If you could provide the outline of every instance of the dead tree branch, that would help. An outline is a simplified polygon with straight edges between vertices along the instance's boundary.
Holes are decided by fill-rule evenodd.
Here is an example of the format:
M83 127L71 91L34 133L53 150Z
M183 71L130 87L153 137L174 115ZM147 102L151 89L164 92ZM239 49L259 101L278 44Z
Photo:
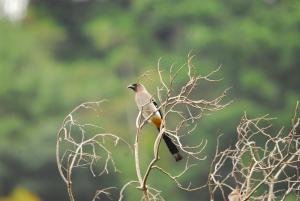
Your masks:
M237 128L238 140L234 147L225 149L224 151L217 150L211 169L209 180L209 185L211 200L215 200L214 196L218 191L222 193L225 201L225 192L229 191L236 192L240 192L238 197L233 198L232 193L228 196L229 200L243 201L252 200L264 200L269 201L280 200L284 200L288 194L294 194L296 198L300 191L300 179L299 175L300 159L300 135L297 131L300 119L297 115L298 109L298 102L292 122L291 128L285 132L282 127L275 135L271 122L273 120L266 115L261 117L251 119L245 113L240 123ZM225 175L224 172L229 166L231 163L231 169ZM235 186L231 185L234 180Z
M97 176L100 176L104 174L108 174L112 171L117 172L118 170L115 161L109 148L105 143L106 139L111 139L116 147L120 142L126 144L131 150L131 146L122 138L112 133L107 133L100 127L96 125L88 123L83 123L76 119L76 115L82 110L91 110L99 115L101 109L100 106L103 101L99 101L97 102L87 102L78 106L66 116L60 129L57 134L56 155L57 164L60 175L65 183L67 187L68 194L71 201L75 201L72 176L75 169L86 167L88 167L93 176L96 176L96 172L98 172ZM96 200L100 194L106 195L108 198L110 195L110 190L115 187L108 187L96 191L93 200ZM102 169L96 169L96 164L99 160L103 161ZM90 129L102 131L99 133L89 133Z
M195 130L199 121L205 114L217 111L222 109L229 105L231 102L224 103L224 99L226 96L228 89L225 89L222 94L210 100L197 96L197 87L202 81L209 82L217 82L221 80L212 78L219 71L221 67L205 75L200 75L196 70L192 63L193 56L189 56L187 63L181 66L177 67L173 65L166 71L162 71L159 60L158 64L157 71L161 87L157 87L157 98L160 102L160 106L158 109L162 111L164 121L154 143L153 148L154 154L146 169L144 174L141 173L138 151L138 140L141 135L142 129L152 115L144 119L141 118L141 112L137 117L136 122L135 153L135 159L137 176L139 183L139 187L143 192L144 196L141 200L156 200L154 201L164 200L160 195L158 190L147 185L149 176L151 171L156 170L161 172L173 181L177 186L177 187L186 191L193 191L201 189L206 186L205 181L203 184L193 185L190 180L189 186L184 186L179 179L181 177L189 171L195 166L199 165L199 161L204 160L206 157L203 151L206 145L206 140L200 140L198 144L195 145L183 143L183 139L188 136L196 134ZM185 167L181 172L174 176L167 170L156 164L159 159L159 149L162 136L165 132L172 138L175 143L185 155L187 159ZM184 74L185 79L183 83L178 81L179 74ZM172 123L175 119L176 124ZM172 122L168 120L172 118Z
M189 185L184 185L181 178L198 165L206 157L203 152L206 146L206 140L202 139L193 144L186 142L185 139L197 134L196 132L198 123L204 115L223 109L232 102L224 102L228 89L226 89L220 94L213 98L199 97L198 88L201 82L211 83L221 81L214 77L221 67L205 75L200 75L195 67L192 63L193 56L189 56L186 64L178 67L173 65L167 70L163 70L158 61L157 73L154 78L159 78L159 85L156 92L156 97L160 103L159 109L163 112L163 122L159 132L153 145L153 156L150 162L146 166L145 170L141 170L141 162L145 163L145 161L141 161L139 150L140 140L143 126L147 123L151 115L147 118L143 118L140 112L136 119L136 130L133 148L123 139L115 134L107 132L102 128L96 125L89 123L85 123L77 119L77 115L81 114L82 110L91 110L101 116L101 105L103 101L83 103L77 107L66 116L57 134L56 157L58 169L61 176L67 187L68 194L71 201L75 201L76 199L73 188L73 174L76 169L88 167L92 175L97 176L119 171L111 149L105 142L109 139L113 141L114 147L121 143L126 144L129 148L133 150L135 162L136 179L130 180L120 188L119 201L124 199L126 189L134 185L143 192L140 200L151 201L164 201L160 190L154 187L149 185L148 180L152 171L159 171L173 182L179 188L186 191L194 191L206 187L206 182L198 184L193 184L194 181L188 181ZM183 169L175 174L169 170L158 165L160 142L164 133L167 133L184 155L185 159L185 165ZM109 198L114 187L105 187L96 191L93 200L97 200L103 195ZM147 72L143 77L148 77L151 72ZM100 167L96 165L99 161L102 162Z

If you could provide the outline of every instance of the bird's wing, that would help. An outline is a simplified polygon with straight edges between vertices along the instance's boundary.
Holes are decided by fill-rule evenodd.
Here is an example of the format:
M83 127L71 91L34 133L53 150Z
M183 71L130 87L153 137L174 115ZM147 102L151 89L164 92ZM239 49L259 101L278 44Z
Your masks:
M158 109L157 111L160 117L163 118L163 115L160 109L157 108L159 108L158 104L156 103L154 99L152 99L152 103L153 103L156 109Z

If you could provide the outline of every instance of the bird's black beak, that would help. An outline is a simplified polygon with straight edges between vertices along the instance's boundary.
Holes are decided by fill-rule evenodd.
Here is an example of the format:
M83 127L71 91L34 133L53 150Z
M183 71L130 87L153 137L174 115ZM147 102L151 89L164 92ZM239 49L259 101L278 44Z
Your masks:
M126 87L133 90L135 90L136 86L133 84L131 84Z

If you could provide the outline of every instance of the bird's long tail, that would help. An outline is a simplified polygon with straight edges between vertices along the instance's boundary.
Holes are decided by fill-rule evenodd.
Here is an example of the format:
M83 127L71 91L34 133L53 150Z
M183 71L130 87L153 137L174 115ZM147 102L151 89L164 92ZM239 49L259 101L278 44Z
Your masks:
M178 149L176 145L172 140L167 133L163 133L163 135L162 136L169 150L174 157L176 161L179 161L183 159L183 158L180 154ZM154 124L160 133L161 120L162 122L161 118L157 118L153 117L151 120ZM161 115L161 112L160 113Z
M177 147L171 139L165 132L163 135L163 138L169 150L174 157L176 161L180 161L182 158L182 156L181 156Z
M183 159L183 157L181 156L177 147L170 137L167 135L169 134L163 133L163 139L165 142L169 150L174 157L176 161L179 161ZM159 128L158 130L160 130Z

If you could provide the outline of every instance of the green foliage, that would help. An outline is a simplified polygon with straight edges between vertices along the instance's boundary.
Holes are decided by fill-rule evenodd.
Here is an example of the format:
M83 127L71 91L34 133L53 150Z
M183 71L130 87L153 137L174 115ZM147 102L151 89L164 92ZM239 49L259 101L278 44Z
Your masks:
M48 174L42 171L49 164L55 164L54 152L56 133L64 116L80 102L109 99L104 108L105 120L101 119L101 126L109 131L114 132L132 142L137 111L133 102L132 93L125 88L129 83L137 80L139 75L149 70L156 70L158 58L162 58L161 63L163 70L172 64L179 66L186 62L187 54L192 50L195 55L195 65L198 72L206 73L223 65L219 76L224 80L219 84L199 86L199 95L206 98L212 98L222 90L232 86L231 95L234 103L223 111L204 117L197 127L195 139L190 139L199 143L203 138L208 139L207 155L211 156L215 148L216 138L219 133L224 133L228 142L224 141L223 147L235 140L235 128L244 111L253 116L267 113L279 117L278 124L289 123L296 100L300 99L299 89L300 19L300 1L225 1L156 1L142 0L114 1L72 1L48 0L31 2L28 16L22 23L16 24L0 21L0 32L2 37L0 43L0 157L7 158L17 163L17 167L11 163L0 163L0 180L5 177L5 169L14 170L13 177L22 179L3 180L0 186L17 186L21 183L39 183L30 187L42 195L44 200L64 200L64 187L58 177L54 179L51 175L58 175L54 165L49 171L49 180L41 178ZM207 193L202 191L195 193L194 197L175 191L173 183L166 180L161 181L166 190L164 195L169 200L196 200L200 196L207 200ZM135 175L131 165L132 155L126 152L126 147L119 148L130 160L122 160L124 155L115 156L127 177ZM190 178L206 179L209 162L205 162ZM144 143L146 148L143 158L148 161L152 153L151 145L145 141L151 141L153 136L147 136ZM168 158L168 154L161 153L162 163L168 168L174 166L173 161ZM145 84L155 93L157 77L152 80L145 80ZM61 185L60 191L52 192L50 187L53 183ZM125 180L116 176L109 183L121 184ZM39 172L40 179L22 173L27 172ZM163 176L156 174L151 181L153 185ZM144 134L151 135L155 130L147 127ZM93 180L85 183L87 188L96 184ZM179 84L185 77L181 74L178 78ZM135 190L130 189L130 195L134 195Z

